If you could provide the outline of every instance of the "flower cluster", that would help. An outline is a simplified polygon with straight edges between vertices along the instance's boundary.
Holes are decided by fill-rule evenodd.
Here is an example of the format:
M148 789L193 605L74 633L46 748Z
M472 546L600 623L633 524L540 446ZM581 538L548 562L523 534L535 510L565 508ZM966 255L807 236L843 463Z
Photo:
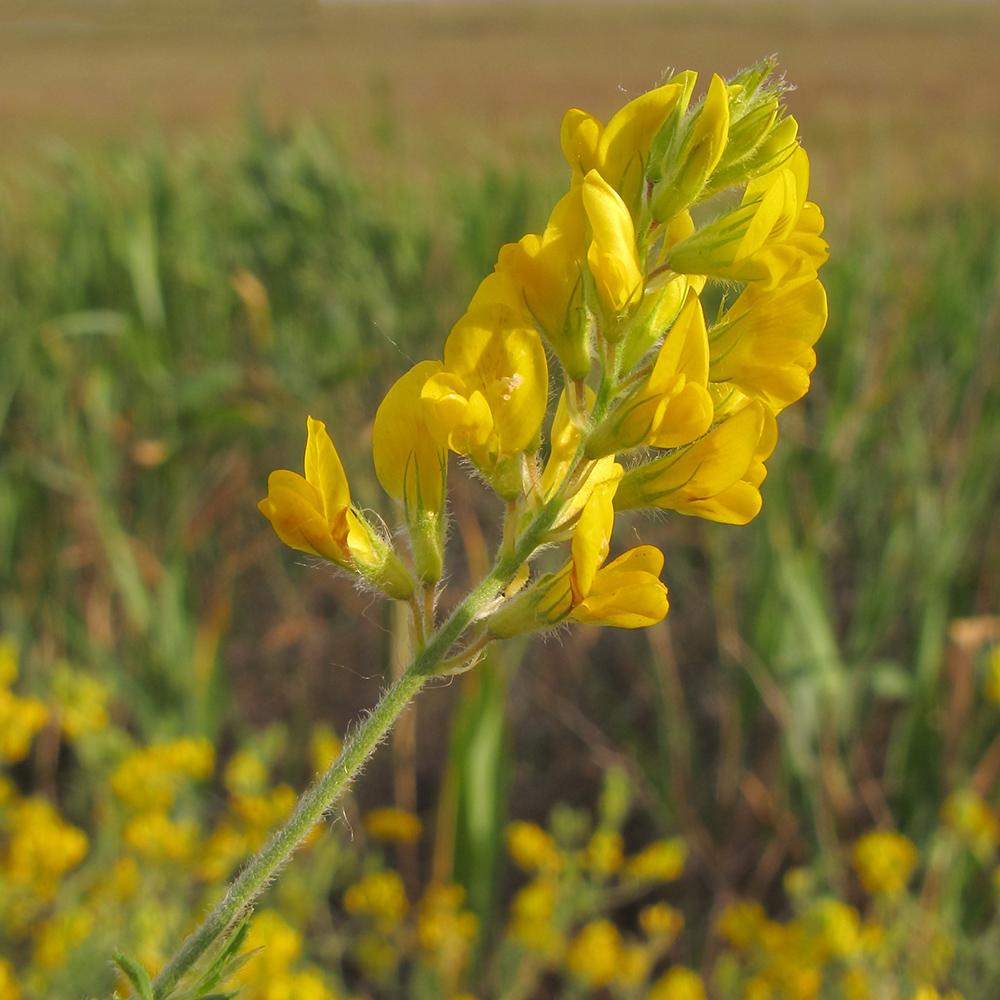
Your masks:
M791 869L783 882L796 916L783 922L770 919L757 901L732 902L719 917L715 930L727 946L716 962L712 982L722 1000L806 1000L962 1000L959 992L944 985L951 977L958 936L949 916L941 912L936 898L947 867L951 867L949 841L955 838L971 850L986 848L984 828L996 822L987 806L967 792L951 798L943 811L944 823L935 855L939 869L930 866L923 883L912 895L909 888L921 863L920 852L906 836L891 830L870 830L856 841L850 854L855 875L871 902L862 910L820 889L818 879L807 869Z
M506 245L447 338L441 359L419 362L393 385L378 408L373 425L373 460L379 483L401 506L410 552L402 558L385 532L353 504L341 462L322 422L309 418L304 474L273 472L261 509L285 543L331 561L392 598L413 601L417 639L433 630L433 588L442 576L449 454L461 455L507 504L497 586L476 616L486 620L485 641L574 622L640 627L662 620L668 607L661 552L644 544L609 560L616 512L654 507L741 525L758 514L765 461L776 445L776 414L807 392L828 305L817 271L827 257L821 212L808 198L809 166L768 61L726 82L714 76L704 97L693 103L696 74L687 71L625 105L606 125L579 109L566 113L559 137L572 174L569 189L555 206L543 231ZM550 572L533 571L529 562L545 545L570 540L569 558ZM562 370L553 391L550 366Z

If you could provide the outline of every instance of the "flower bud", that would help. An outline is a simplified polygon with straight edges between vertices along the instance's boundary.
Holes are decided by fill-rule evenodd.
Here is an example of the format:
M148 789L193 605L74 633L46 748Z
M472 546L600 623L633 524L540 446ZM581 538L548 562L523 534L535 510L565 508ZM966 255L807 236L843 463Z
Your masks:
M652 216L661 222L666 221L699 199L706 182L716 167L726 147L730 122L729 111L729 95L724 81L716 74L700 107L685 124L686 134L675 161L662 165L660 179L654 187L651 203Z

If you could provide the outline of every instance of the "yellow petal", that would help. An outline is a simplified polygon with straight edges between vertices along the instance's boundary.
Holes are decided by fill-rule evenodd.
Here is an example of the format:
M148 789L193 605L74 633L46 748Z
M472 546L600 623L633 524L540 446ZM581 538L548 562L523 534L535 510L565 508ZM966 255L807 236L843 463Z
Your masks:
M351 557L347 542L349 529L346 506L336 510L332 521L328 521L322 510L322 498L318 489L297 474L286 470L278 470L270 474L268 481L268 496L258 504L258 508L271 523L279 538L292 548L321 556L344 566L351 566Z
M634 214L637 209L652 140L676 105L684 89L681 84L670 83L652 90L629 102L614 115L600 136L596 159L592 163L597 166L605 180L615 188Z
M663 554L653 546L640 546L626 552L596 573L590 592L573 610L569 616L570 620L582 623L601 624L630 628L644 627L661 621L669 609L667 589L658 578L663 566Z
M799 358L805 358L824 329L827 319L827 299L825 291L808 262L803 257L799 262L806 275L788 276L772 289L762 283L748 286L712 332L711 353L712 362L711 377L715 382L730 381L745 393L760 399L773 409L780 410L805 394L809 386L808 372L799 365Z
M597 171L592 171L585 176L582 189L584 206L593 234L587 253L587 261L603 306L609 313L616 315L639 301L642 294L642 275L638 256L634 226L627 207L620 196Z
M323 422L309 416L307 420L307 441L304 464L305 478L308 482L317 488L322 499L322 509L326 518L330 519L334 510L349 506L351 501L349 487L342 463Z
M560 135L561 146L567 161L573 169L574 177L582 180L583 176L598 165L598 149L603 131L603 124L588 113L577 109L570 109L565 115L561 126Z
M441 362L425 361L418 364L398 380L389 391L377 410L373 426L373 455L376 473L383 487L389 495L403 502L409 517L418 515L421 510L433 514L440 512L443 506L447 466L447 429L427 418L428 412L421 400L421 390L429 378L440 373L442 368Z
M689 447L668 456L632 470L623 480L616 498L616 508L623 509L645 506L652 506L709 516L702 512L716 509L708 502L739 483L750 468L765 426L765 407L754 400ZM741 517L749 507L743 503L733 515ZM746 492L739 486L736 493ZM713 519L724 519L721 514Z
M584 379L589 372L590 358L583 306L583 289L581 273L585 256L586 216L583 206L581 186L575 186L557 203L541 236L530 234L515 244L508 244L501 248L496 269L518 289L524 306L573 379Z
M711 497L680 502L674 509L681 513L692 514L713 521L737 525L746 524L758 514L762 505L762 499L757 488L748 482L741 480L730 487Z
M511 455L527 449L537 437L548 403L548 372L544 347L537 331L522 324L512 325L510 316L505 310L481 306L469 311L454 327L445 344L444 359L446 371L459 375L472 390L481 392L488 405L497 434L497 451L503 455Z
M694 382L687 382L680 391L663 404L655 419L654 428L646 437L646 443L657 448L674 448L686 445L705 434L711 426L715 412L712 398L705 387Z
M572 549L574 604L587 597L596 572L608 555L614 519L613 497L617 485L617 481L607 481L595 487L583 508L573 534Z

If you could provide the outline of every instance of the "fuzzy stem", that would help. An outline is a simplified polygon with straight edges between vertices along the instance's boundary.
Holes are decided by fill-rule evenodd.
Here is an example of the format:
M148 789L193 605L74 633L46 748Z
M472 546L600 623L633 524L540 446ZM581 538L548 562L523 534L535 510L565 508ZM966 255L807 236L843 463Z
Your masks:
M490 574L469 593L414 658L404 673L386 690L369 716L359 725L327 772L301 796L291 817L232 882L226 895L154 980L154 1000L166 1000L194 964L236 924L363 767L410 701L438 670L465 629L481 614L538 546L555 519L562 504L559 493L537 513L511 551L501 555Z

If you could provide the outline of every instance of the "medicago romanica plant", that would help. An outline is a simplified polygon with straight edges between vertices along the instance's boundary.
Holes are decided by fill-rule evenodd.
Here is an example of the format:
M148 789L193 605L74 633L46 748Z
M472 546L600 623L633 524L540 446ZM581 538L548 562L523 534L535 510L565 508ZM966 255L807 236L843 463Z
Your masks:
M259 893L355 775L398 716L430 677L470 669L490 642L573 623L640 627L659 622L669 610L661 551L644 544L609 559L616 514L656 508L742 525L759 513L766 460L776 445L776 415L808 391L816 341L827 322L826 296L816 273L827 257L821 210L807 199L809 166L768 61L726 82L714 75L704 97L692 103L696 74L687 71L625 105L606 126L584 111L570 110L562 123L561 144L572 171L569 191L554 207L544 231L501 248L495 270L484 280L445 342L442 360L421 361L395 383L374 415L373 458L379 482L400 507L403 532L392 537L353 504L341 461L323 423L309 418L304 473L274 471L260 507L284 543L335 564L363 585L409 606L415 653L411 663L358 728L332 766L301 799L288 822L244 869L222 901L151 985L134 963L125 963L137 989L160 1000L171 995L199 959L234 931ZM449 453L461 455L504 503L503 536L492 569L448 614L441 614L436 601L444 564ZM557 544L565 554L549 568L541 554ZM702 298L708 289L717 305L706 313Z

